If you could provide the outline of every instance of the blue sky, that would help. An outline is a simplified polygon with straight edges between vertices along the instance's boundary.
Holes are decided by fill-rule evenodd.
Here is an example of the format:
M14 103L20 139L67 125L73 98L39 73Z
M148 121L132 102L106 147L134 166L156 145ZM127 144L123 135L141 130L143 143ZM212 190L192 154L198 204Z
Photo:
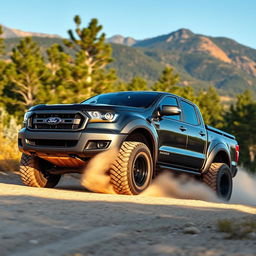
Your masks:
M212 36L223 36L232 38L243 44L256 48L256 0L128 0L40 0L2 0L0 11L0 24L26 31L50 33L57 34L66 37L68 29L74 28L73 18L77 13L81 16L84 25L87 25L91 18L97 17L104 28L104 31L109 37L115 34L120 34L133 37L137 39L150 38L158 35L167 34L181 28L188 28L194 32Z

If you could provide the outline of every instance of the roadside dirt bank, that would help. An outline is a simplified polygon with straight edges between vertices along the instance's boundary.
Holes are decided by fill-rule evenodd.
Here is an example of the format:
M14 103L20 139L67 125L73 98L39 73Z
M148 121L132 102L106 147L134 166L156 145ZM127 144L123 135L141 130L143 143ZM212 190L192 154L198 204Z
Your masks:
M41 189L22 186L16 174L5 175L0 174L0 256L15 255L21 256L52 255L152 255L205 255L209 256L220 255L255 255L256 239L238 240L231 240L225 239L225 234L217 231L217 221L221 219L230 218L234 221L244 219L255 219L256 213L256 208L252 206L233 204L212 203L198 200L190 200L145 196L126 196L110 194L91 193L79 185L79 181L67 175L55 189ZM195 234L186 234L187 227L194 227Z

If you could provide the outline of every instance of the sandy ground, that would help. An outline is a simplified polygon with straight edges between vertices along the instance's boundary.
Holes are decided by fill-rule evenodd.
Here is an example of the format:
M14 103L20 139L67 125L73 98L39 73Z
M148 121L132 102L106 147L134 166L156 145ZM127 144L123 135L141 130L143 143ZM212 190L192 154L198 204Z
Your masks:
M238 240L231 240L225 239L226 234L218 232L216 224L218 220L226 218L237 220L255 218L256 214L256 208L252 206L212 203L196 200L190 200L142 196L127 196L93 193L87 191L79 185L79 181L69 176L65 177L56 189L42 189L23 186L16 175L11 174L7 175L0 174L0 256L22 256L71 255L76 256L85 255L200 255L214 256L219 255L256 255L256 239ZM185 227L193 225L198 229L199 234L184 234Z

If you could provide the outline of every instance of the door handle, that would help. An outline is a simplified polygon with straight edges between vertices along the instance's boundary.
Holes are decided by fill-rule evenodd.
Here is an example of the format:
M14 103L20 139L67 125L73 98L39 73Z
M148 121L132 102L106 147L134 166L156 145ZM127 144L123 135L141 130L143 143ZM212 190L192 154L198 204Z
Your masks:
M183 132L187 130L184 126L180 126L179 129Z
M202 136L203 136L207 135L202 131L201 131L198 133Z

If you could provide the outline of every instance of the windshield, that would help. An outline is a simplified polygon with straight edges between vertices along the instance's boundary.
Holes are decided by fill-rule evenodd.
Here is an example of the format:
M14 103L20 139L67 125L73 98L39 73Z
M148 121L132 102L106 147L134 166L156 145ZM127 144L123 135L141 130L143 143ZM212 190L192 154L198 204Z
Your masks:
M113 105L117 105L135 107L141 107L145 108L150 106L160 95L156 92L120 92L116 93L111 93L99 95L91 98L81 103L84 104L100 104Z

